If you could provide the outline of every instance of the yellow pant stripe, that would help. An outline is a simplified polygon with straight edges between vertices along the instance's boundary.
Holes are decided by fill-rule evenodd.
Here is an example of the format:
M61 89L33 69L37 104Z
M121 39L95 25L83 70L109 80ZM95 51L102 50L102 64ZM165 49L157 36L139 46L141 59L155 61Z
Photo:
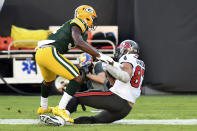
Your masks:
M56 79L56 75L61 76L69 80L71 80L76 77L79 76L79 72L76 66L71 63L71 61L70 61L61 54L54 48L50 47L47 47L43 48L38 48L35 55L36 61L40 68L40 70L44 80L47 82L50 82Z

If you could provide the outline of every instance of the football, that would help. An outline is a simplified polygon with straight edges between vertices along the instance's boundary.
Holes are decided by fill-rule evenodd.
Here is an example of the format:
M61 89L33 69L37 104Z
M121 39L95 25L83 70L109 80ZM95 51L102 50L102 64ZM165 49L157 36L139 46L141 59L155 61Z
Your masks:
M69 80L62 77L58 76L55 81L55 86L57 90L60 90L60 88L64 88L65 89L66 88L65 84L66 86L69 82Z

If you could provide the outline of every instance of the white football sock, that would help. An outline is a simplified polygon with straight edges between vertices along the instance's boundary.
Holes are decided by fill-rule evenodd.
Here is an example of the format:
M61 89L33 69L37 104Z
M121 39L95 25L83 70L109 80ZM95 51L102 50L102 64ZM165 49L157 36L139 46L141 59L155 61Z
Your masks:
M41 96L41 103L40 104L42 108L46 110L47 108L48 110L48 98L45 98Z
M68 94L65 92L64 93L59 103L59 108L62 109L66 109L66 107L68 103L72 97L72 96Z
M70 113L67 109L66 111L67 115L71 116L70 115Z

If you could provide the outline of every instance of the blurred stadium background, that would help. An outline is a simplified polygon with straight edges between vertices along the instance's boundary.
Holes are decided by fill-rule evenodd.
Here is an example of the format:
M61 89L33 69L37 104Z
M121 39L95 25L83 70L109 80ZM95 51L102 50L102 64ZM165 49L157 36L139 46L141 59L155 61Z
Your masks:
M27 31L41 29L45 31L53 31L49 28L52 27L60 26L66 21L73 18L75 8L80 5L87 4L94 7L98 15L98 19L97 23L98 27L98 31L91 34L89 40L99 39L110 40L116 46L122 41L126 39L132 39L138 42L141 49L140 56L144 61L146 65L146 69L142 92L144 95L157 94L155 95L168 94L173 94L196 95L197 91L197 63L196 59L197 53L197 15L196 0L111 0L99 0L95 1L91 0L73 0L71 1L61 0L0 0L0 74L1 78L0 83L0 95L10 94L19 95L17 94L31 93L28 95L39 95L40 91L39 85L42 81L39 71L35 68L33 58L34 50L23 48L24 44L17 46L12 46L9 50L9 45L15 41L27 41L28 39L17 39L14 34L14 26L20 28L29 30ZM99 46L100 50L106 54L113 55L113 46L101 43L105 46ZM76 56L81 52L74 50L65 55L69 56L72 61L75 62ZM102 36L102 33L107 33L111 36L107 38ZM77 54L73 57L70 57L71 54ZM29 39L32 41L37 41L37 39ZM19 34L22 36L27 34Z
M195 58L197 56L196 47L197 40L196 33L197 24L196 15L197 17L196 1L194 0L187 1L183 0L151 0L147 1L137 0L126 0L122 1L118 0L108 0L90 1L92 0L80 1L74 0L70 1L60 0L56 1L42 0L43 1L35 0L28 1L20 0L5 0L4 4L0 13L0 35L1 39L0 46L1 53L0 60L0 74L9 82L9 78L15 77L22 72L18 71L23 67L17 67L17 73L14 69L18 60L21 62L28 61L28 55L21 57L13 56L8 59L7 53L8 44L13 41L6 37L14 37L14 40L20 40L20 38L15 38L14 29L12 29L12 25L23 28L34 30L40 29L49 30L49 26L60 26L69 19L73 18L74 10L76 7L82 4L87 4L93 6L97 12L98 16L97 26L114 26L118 29L115 34L116 44L118 44L125 39L132 39L138 42L141 48L141 58L146 62L146 69L143 92L148 94L159 93L158 91L161 91L165 93L197 93L197 73L196 69L197 65ZM102 38L103 35L97 34L96 38L98 37ZM110 33L111 31L109 28L104 31ZM1 92L8 89L5 87ZM27 90L35 90L37 89L33 88ZM23 49L21 54L24 54ZM0 81L1 85L4 82ZM33 73L29 73L30 76ZM12 83L17 83L16 81Z

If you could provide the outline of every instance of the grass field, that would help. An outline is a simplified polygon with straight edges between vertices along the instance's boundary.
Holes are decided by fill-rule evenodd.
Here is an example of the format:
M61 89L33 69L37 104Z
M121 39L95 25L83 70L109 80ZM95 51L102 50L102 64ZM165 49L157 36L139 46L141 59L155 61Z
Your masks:
M124 119L148 119L152 120L157 119L197 119L197 96L181 95L176 96L141 96L137 101L133 109L129 115ZM0 131L13 131L17 130L24 131L36 130L39 131L52 130L56 131L63 130L72 131L76 130L81 131L93 131L91 130L98 131L96 130L103 131L116 131L123 130L121 131L132 130L141 130L150 131L167 130L178 131L182 130L187 131L192 131L190 130L197 131L197 125L109 125L105 125L69 125L62 127L57 127L42 125L0 125ZM38 114L37 116L36 111L39 106L40 101L40 97L36 96L0 96L0 119L38 119ZM74 118L84 115L93 115L96 113L89 112L94 109L88 107L86 112L82 111L80 105L77 112L70 115ZM49 99L49 106L56 106L60 99L60 96L51 96Z

